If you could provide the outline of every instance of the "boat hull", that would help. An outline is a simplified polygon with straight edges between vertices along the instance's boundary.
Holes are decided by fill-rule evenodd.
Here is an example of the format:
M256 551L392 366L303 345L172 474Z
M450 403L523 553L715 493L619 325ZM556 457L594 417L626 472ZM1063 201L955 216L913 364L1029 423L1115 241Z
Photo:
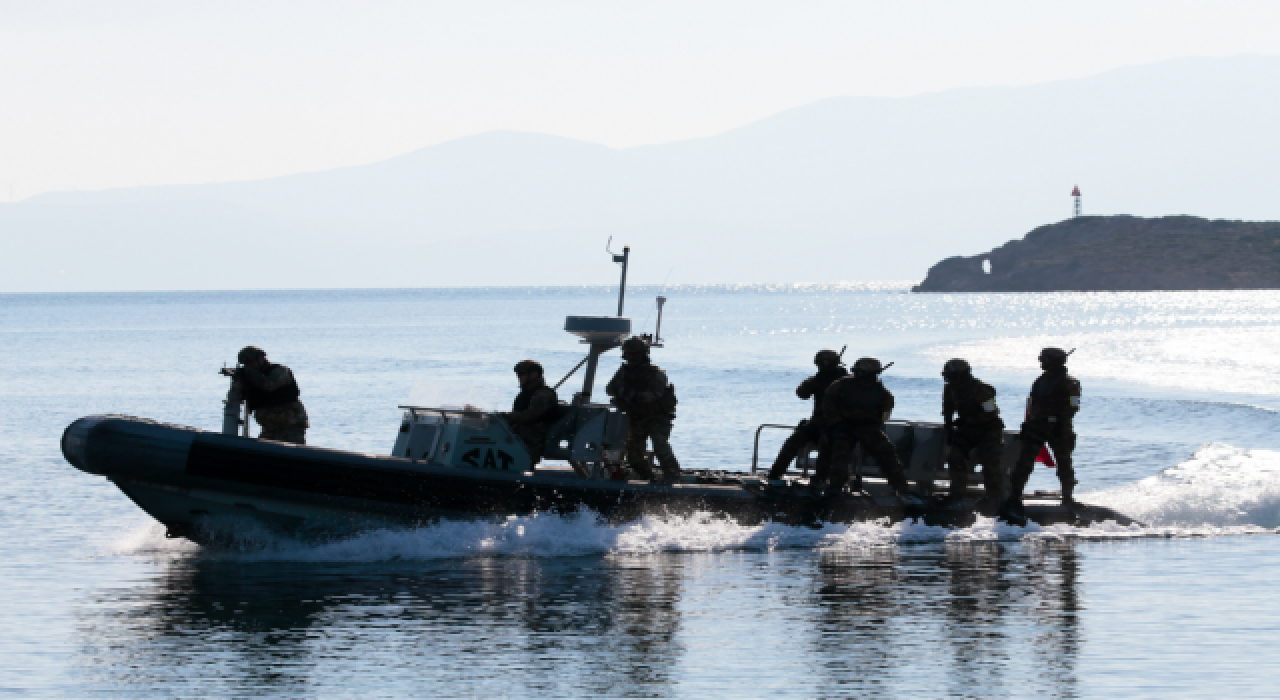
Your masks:
M937 524L965 525L974 518L970 513L931 508L906 508L881 484L868 484L867 493L818 498L802 483L780 486L734 473L705 473L685 476L690 483L667 484L583 478L567 470L508 471L500 469L466 469L399 458L229 436L126 416L91 416L74 421L63 434L62 449L68 461L82 471L107 477L145 511L167 527L170 535L209 540L222 518L250 518L272 529L294 532L350 531L368 527L413 526L445 519L501 518L539 513L567 514L586 510L612 522L625 522L649 514L682 515L710 512L748 525L766 521L801 524L919 517ZM1027 517L1043 524L1071 521L1072 515L1053 500L1027 500ZM1090 507L1083 516L1089 520L1132 521L1111 511Z

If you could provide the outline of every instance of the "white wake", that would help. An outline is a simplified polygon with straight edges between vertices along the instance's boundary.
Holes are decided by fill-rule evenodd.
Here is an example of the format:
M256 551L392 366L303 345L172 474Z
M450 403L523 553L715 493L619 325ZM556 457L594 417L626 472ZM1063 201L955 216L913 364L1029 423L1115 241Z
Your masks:
M484 556L543 557L670 552L762 551L797 548L847 550L922 543L1196 537L1270 533L1280 526L1280 451L1242 449L1212 443L1199 449L1189 460L1158 475L1112 489L1081 495L1081 501L1107 506L1145 523L1124 527L1110 521L1083 528L1064 525L1014 527L987 517L966 528L935 527L912 522L828 524L816 529L769 523L747 526L706 514L683 517L648 516L627 524L609 525L586 511L568 516L547 515L513 516L500 521L447 521L420 528L373 530L319 543L274 534L249 521L222 523L229 546L202 548L180 540L166 540L159 524L134 531L111 547L117 554L188 555L243 560L317 562L367 562Z

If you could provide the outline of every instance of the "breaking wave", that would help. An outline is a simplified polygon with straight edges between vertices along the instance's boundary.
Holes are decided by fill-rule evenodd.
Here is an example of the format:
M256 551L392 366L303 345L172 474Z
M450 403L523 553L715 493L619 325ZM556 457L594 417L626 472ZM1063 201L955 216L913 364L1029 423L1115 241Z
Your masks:
M116 554L189 555L245 561L354 562L440 559L478 556L553 557L604 554L646 554L669 551L692 552L761 551L798 548L852 550L886 546L956 542L1102 540L1110 539L1196 537L1270 533L1280 526L1280 451L1244 450L1218 443L1201 447L1188 461L1139 482L1081 496L1081 500L1113 508L1147 524L1122 526L1110 521L1083 528L1064 525L1015 527L986 517L967 528L955 529L912 523L865 522L808 528L769 523L749 527L707 514L679 517L647 516L631 523L610 526L586 511L567 516L540 514L507 518L501 521L448 521L420 528L371 530L320 543L273 534L250 520L216 522L224 546L202 548L185 541L165 539L159 524L134 531L111 547Z
M1082 495L1081 499L1113 508L1143 522L1161 527L1280 528L1280 452L1269 450L1246 450L1219 443L1210 443L1198 449L1189 460L1152 477L1097 493Z

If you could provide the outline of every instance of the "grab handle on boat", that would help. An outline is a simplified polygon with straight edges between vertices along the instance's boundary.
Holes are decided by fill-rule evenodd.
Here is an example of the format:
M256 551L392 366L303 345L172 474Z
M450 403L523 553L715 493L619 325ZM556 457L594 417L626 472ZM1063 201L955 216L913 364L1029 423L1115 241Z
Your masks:
M753 448L752 466L751 473L754 474L758 471L759 444L761 432L766 428L777 428L782 429L795 430L798 426L782 424L761 424L756 430Z

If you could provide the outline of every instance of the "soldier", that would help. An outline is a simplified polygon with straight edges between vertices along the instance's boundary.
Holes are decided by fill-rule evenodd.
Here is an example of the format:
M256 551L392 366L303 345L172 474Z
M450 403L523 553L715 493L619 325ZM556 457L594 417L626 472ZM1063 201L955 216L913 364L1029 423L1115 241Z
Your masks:
M265 351L255 346L247 346L239 351L237 359L241 366L234 372L232 392L237 392L247 400L249 412L253 412L262 430L258 438L305 445L305 433L309 426L309 420L304 406L299 400L300 390L290 369L286 366L269 363Z
M1072 459L1076 438L1073 427L1073 419L1080 406L1081 386L1078 380L1067 373L1066 363L1069 353L1059 348L1050 347L1042 350L1039 359L1043 373L1033 384L1028 401L1026 419L1021 428L1019 455L1011 476L1011 492L1000 512L1012 521L1025 520L1022 499L1023 490L1033 470L1037 457L1047 442L1056 460L1058 476L1061 486L1062 503L1072 513L1076 505L1072 497L1076 483Z
M988 515L992 514L1002 501L1003 475L1001 464L1003 448L1003 424L996 401L996 390L991 386L973 377L969 363L962 359L952 359L945 363L942 373L945 383L942 402L942 412L949 449L948 455L950 488L948 500L956 504L964 498L970 469L969 454L976 450L976 462L983 465L984 495L975 506L978 511Z
M893 396L878 379L883 368L876 358L863 357L853 365L853 373L832 383L824 394L823 416L828 423L832 454L831 480L827 493L835 494L842 490L849 477L849 469L855 446L860 443L880 467L889 484L900 498L908 497L908 485L895 448L885 432L884 426L894 407Z
M654 474L645 460L646 439L652 441L654 454L667 482L679 480L680 468L669 441L677 403L674 386L670 385L665 372L659 367L650 363L648 344L639 337L631 337L622 344L624 363L606 386L606 392L620 409L629 416L626 446L628 465L646 479L655 480Z
M514 367L521 391L514 401L512 412L503 414L515 433L525 445L534 465L539 463L543 455L548 432L559 415L559 404L556 392L545 384L543 366L534 360L528 359L519 362Z
M822 399L831 383L849 374L840 361L840 354L830 349L823 349L815 355L814 362L819 372L800 383L795 394L802 400L809 400L812 396L814 404L811 419L801 421L795 430L782 446L769 474L769 478L774 480L781 479L795 457L810 443L820 443L823 428ZM826 480L830 451L824 446L820 450L818 466L813 477L814 481Z

